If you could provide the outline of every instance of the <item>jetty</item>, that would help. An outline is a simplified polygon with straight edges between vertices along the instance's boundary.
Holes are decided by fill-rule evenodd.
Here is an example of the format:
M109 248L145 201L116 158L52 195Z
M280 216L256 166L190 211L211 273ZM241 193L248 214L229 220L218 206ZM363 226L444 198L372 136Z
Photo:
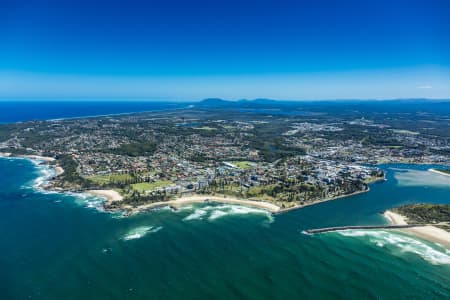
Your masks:
M404 225L391 225L359 226L343 226L331 227L312 229L305 230L304 233L309 234L313 234L329 232L334 231L353 230L358 229L396 229L409 228L423 226L425 225L421 224L406 224Z

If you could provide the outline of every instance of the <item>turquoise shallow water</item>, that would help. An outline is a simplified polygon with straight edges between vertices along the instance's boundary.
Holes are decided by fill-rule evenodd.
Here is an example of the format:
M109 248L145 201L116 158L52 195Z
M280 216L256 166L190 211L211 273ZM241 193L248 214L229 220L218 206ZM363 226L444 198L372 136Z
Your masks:
M175 212L163 209L127 218L118 218L95 209L95 199L57 194L46 194L32 187L43 171L29 161L20 159L0 159L0 285L0 299L261 299L445 299L450 297L450 252L434 244L394 232L380 231L355 231L309 236L301 233L304 229L336 225L381 224L386 222L379 212L396 205L418 202L450 203L450 178L425 172L429 166L391 165L382 166L388 171L388 182L372 185L369 193L309 207L274 217L262 211L229 205L198 205Z

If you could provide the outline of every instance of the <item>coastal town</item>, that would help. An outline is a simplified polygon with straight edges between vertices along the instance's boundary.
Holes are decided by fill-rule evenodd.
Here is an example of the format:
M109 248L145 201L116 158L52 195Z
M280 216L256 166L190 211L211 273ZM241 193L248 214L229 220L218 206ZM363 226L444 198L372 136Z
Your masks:
M0 151L9 155L36 155L55 158L47 163L58 168L57 175L47 184L46 189L62 191L90 192L110 198L103 206L110 211L124 210L130 213L145 208L154 207L181 198L201 196L205 198L238 199L252 203L269 203L278 208L272 211L281 211L367 191L369 183L383 180L385 174L376 164L391 162L411 162L449 164L450 137L433 133L428 129L426 134L392 126L366 117L354 118L315 114L291 116L233 110L230 114L217 113L215 109L199 107L172 111L61 120L35 121L2 125L0 129L1 135Z

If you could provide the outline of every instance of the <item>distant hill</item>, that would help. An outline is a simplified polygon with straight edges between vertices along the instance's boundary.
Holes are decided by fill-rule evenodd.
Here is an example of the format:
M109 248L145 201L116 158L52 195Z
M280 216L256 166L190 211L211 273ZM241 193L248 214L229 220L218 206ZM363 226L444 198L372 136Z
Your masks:
M450 99L403 99L381 100L360 100L356 99L342 100L304 100L300 101L292 100L277 100L261 98L251 100L245 99L232 101L218 98L209 98L193 104L196 108L221 109L227 108L236 109L277 109L288 110L305 109L313 111L324 110L348 110L371 111L371 112L378 111L427 112L436 111L441 112L450 112Z
M229 105L235 102L231 101L225 100L218 98L208 98L203 100L198 103L203 106L214 106Z

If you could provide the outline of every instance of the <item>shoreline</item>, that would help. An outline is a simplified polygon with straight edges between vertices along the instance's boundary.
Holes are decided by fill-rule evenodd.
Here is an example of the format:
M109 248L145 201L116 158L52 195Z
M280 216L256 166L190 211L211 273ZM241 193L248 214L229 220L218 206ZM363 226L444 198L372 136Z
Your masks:
M358 195L363 193L370 192L370 187L366 190L357 191L353 193L330 197L310 203L292 206L292 207L283 208L276 204L265 201L246 199L223 195L223 196L198 195L182 197L177 199L144 204L136 207L129 205L124 205L118 208L108 208L109 205L122 201L123 197L119 192L109 189L85 190L80 192L83 193L107 199L103 204L105 211L112 212L123 210L129 215L161 207L172 206L177 208L186 205L197 203L206 203L210 202L230 204L234 204L262 209L268 211L273 214L279 214L330 201ZM47 157L36 155L14 155L10 153L0 152L0 157L13 158L22 158L34 161L44 161L48 166L53 168L55 172L55 177L63 173L64 169L58 165L47 164L57 160L52 157ZM385 181L385 177L370 182L369 184ZM70 191L57 189L53 191L65 193Z
M0 157L9 158L21 158L33 160L37 160L47 162L52 162L56 160L55 158L51 157L42 156L38 155L33 155L15 154L7 152L0 152Z
M187 205L199 203L209 203L213 202L216 203L233 204L256 208L265 210L273 214L280 214L325 202L326 202L357 195L371 191L369 189L362 191L358 191L351 194L342 195L328 198L311 203L285 208L281 208L279 205L265 201L243 199L230 196L222 196L200 195L187 196L179 198L173 200L163 201L145 204L135 207L130 206L132 205L125 205L121 208L115 209L117 208L111 209L105 207L105 211L111 211L124 210L128 211L127 216L145 211L163 207L170 207L179 208ZM124 198L121 199L109 197L106 194L112 190L98 190L97 195L107 198L106 206L120 201ZM90 190L85 192L90 193Z
M396 164L409 164L422 166L427 165L435 165L450 166L449 163L445 162L436 161L428 162L414 162L397 160L395 161L379 161L373 165L377 165Z
M169 206L179 207L195 203L206 203L211 202L231 204L238 204L238 205L254 207L266 210L274 214L280 214L285 213L302 208L327 202L366 193L370 191L370 186L365 190L358 191L351 193L327 198L310 203L292 206L292 207L283 208L276 204L265 201L247 199L243 198L238 198L224 195L220 196L199 195L183 197L173 200L163 201L146 204L136 207L127 206L131 214L162 207ZM369 184L386 181L385 175L384 177L371 181Z
M94 196L96 196L106 198L108 203L119 201L123 200L123 196L118 192L114 190L87 190L83 192Z
M428 171L436 174L440 174L441 175L450 177L450 173L446 173L435 169L434 168L430 168L429 170L428 168Z
M280 211L280 207L274 204L268 202L240 199L232 197L226 197L203 195L196 195L194 196L187 196L172 200L156 202L147 204L141 205L137 207L132 207L128 205L124 207L124 208L129 210L129 214L134 214L145 211L157 208L166 207L166 206L178 208L188 205L192 204L201 203L210 203L212 202L217 203L234 204L262 209L270 212L275 213ZM113 201L109 201L110 204Z
M450 249L450 233L443 229L430 225L421 226L412 228L398 229L397 230L420 237L431 242L437 243L445 247ZM404 225L408 224L405 216L395 213L389 210L388 210L383 213L383 215L391 224L396 225Z
M291 211L318 204L331 201L354 196L361 194L366 193L370 191L370 187L366 190L353 192L353 193L331 197L316 201L316 202L309 203L286 208L282 208L276 213L279 214ZM374 183L376 182L371 182Z
M55 173L55 175L51 177L56 177L64 173L64 169L58 164L49 164L56 161L57 160L53 157L49 157L37 155L17 155L12 153L6 152L0 152L0 157L12 159L16 158L17 159L26 159L38 165L45 165L52 169ZM51 182L52 178L47 178L49 182L50 180ZM46 189L45 186L44 189Z

